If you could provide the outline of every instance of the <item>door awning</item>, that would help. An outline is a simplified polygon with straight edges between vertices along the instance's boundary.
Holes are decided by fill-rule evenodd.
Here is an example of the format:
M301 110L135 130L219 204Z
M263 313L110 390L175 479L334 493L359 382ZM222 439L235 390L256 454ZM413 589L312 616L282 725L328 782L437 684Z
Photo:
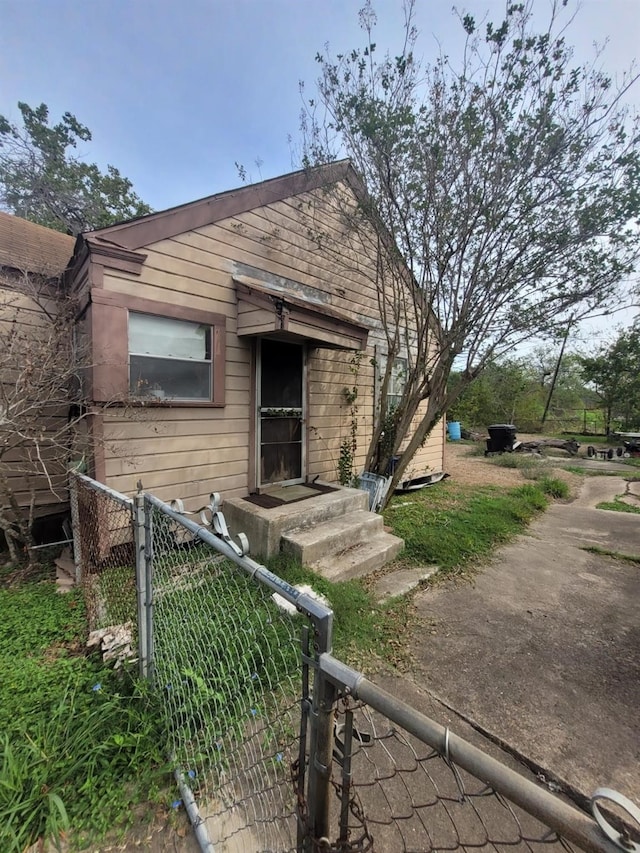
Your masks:
M238 303L237 333L239 337L247 336L274 337L295 340L303 339L323 348L354 350L365 350L369 329L364 325L356 323L330 306L306 300L301 296L282 290L275 290L256 280L241 276L234 277Z

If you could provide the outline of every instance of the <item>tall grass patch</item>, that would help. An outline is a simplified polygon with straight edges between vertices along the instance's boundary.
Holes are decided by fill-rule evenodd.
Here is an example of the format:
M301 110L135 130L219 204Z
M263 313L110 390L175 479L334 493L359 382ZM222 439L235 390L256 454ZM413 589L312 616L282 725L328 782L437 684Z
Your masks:
M79 591L59 596L53 583L40 582L0 591L0 732L0 849L9 853L21 851L40 838L57 838L61 832L74 829L73 843L97 839L113 827L131 820L131 807L148 799L163 779L162 742L157 722L158 716L150 695L128 674L105 668L98 654L88 656L85 649L86 625L84 606Z

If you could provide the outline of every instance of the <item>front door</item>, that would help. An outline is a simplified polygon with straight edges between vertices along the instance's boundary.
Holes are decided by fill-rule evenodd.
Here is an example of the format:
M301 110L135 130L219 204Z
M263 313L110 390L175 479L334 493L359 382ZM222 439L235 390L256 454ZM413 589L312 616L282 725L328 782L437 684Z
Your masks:
M276 483L283 484L299 483L305 480L304 417L304 346L275 340L263 339L258 341L257 411L258 463L258 486L263 487Z

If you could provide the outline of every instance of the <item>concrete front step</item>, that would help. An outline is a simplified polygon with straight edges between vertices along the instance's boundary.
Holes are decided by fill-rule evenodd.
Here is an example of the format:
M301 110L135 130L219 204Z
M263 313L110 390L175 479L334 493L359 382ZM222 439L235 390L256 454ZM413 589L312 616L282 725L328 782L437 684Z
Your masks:
M383 530L383 519L380 515L361 509L321 523L309 528L295 529L288 532L281 538L281 551L292 555L304 565L310 565L320 560L326 555L340 553L359 544L370 540Z
M280 552L281 537L294 529L306 529L354 511L368 509L368 495L364 491L342 487L300 502L286 503L278 507L266 509L240 498L224 499L223 511L228 527L233 536L242 531L250 541L250 555L264 559Z
M377 533L374 537L347 548L340 552L328 555L311 564L312 569L331 581L343 581L363 577L375 571L394 559L400 553L404 546L403 540L384 531Z
M374 594L377 601L383 602L395 597L407 594L421 583L437 573L440 567L434 566L400 569L396 571L389 572L378 579L374 586Z

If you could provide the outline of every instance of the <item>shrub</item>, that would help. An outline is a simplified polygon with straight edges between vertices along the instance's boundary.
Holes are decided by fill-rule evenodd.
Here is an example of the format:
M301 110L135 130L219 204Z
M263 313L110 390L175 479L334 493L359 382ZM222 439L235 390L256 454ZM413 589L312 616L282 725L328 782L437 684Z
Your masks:
M537 480L538 487L547 495L553 498L560 499L566 499L569 495L569 487L567 483L560 478L547 476L543 476Z

